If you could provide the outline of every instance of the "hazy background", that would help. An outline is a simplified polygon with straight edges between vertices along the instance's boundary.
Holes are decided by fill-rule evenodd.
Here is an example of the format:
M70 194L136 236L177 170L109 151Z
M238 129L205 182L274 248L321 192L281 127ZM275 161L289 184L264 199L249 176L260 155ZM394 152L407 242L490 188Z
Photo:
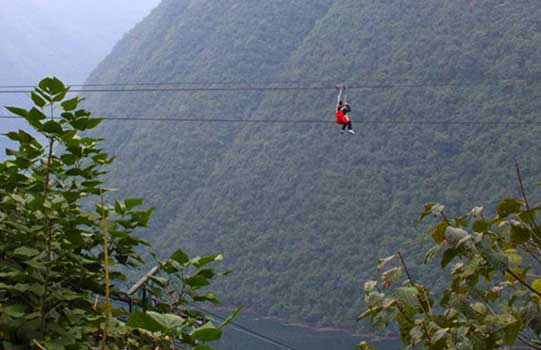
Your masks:
M115 43L130 29L145 16L158 4L160 0L112 0L104 1L76 0L0 0L0 29L3 34L3 39L0 43L0 84L32 84L45 75L56 75L69 82L82 82L93 68L109 53Z
M0 43L0 85L20 85L35 84L44 76L56 76L68 83L82 83L93 68L108 55L115 43L137 23L150 13L160 0L75 0L0 0L0 31L3 37ZM24 105L27 99L24 95L0 94L0 114L5 115L6 111L3 107L7 105ZM0 122L0 134L20 124L3 118ZM4 156L5 138L0 138L0 158Z

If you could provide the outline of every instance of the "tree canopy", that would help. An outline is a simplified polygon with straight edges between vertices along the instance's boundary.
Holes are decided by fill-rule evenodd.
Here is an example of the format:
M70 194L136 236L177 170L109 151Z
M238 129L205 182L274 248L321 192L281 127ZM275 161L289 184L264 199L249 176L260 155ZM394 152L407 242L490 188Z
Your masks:
M378 270L382 272L380 280L369 280L364 283L366 311L359 316L358 320L369 318L377 329L385 329L391 323L398 324L403 345L423 349L513 349L520 345L526 348L537 349L541 346L541 278L539 271L541 260L541 239L540 206L531 206L520 182L524 197L520 199L505 199L498 204L495 216L488 216L482 207L475 207L469 213L448 219L443 205L437 203L427 204L420 220L433 215L439 221L430 229L429 233L435 245L427 252L425 263L435 264L434 258L439 256L440 266L433 266L449 276L447 286L442 292L422 284L409 271L403 255L399 253L379 261ZM366 349L373 348L364 341L359 348Z
M31 95L34 106L30 109L7 107L11 112L25 120L33 130L32 134L19 129L5 135L19 146L6 151L8 157L0 166L0 346L7 350L31 349L64 350L96 348L101 345L101 349L154 349L158 346L173 347L177 341L187 348L202 350L212 349L206 343L220 338L222 329L230 320L217 324L195 305L204 302L219 303L218 298L207 289L212 279L223 274L214 270L210 265L224 257L220 254L191 258L181 250L176 250L167 260L153 254L154 262L163 274L152 276L147 290L156 299L150 303L126 296L127 272L142 268L141 250L151 245L135 235L135 231L146 228L154 208L144 208L142 199L132 198L107 202L104 197L111 191L103 182L104 166L111 164L114 159L99 147L100 140L87 134L102 121L80 107L81 97L66 98L70 90L56 77L42 80ZM131 308L121 307L122 301L129 302Z

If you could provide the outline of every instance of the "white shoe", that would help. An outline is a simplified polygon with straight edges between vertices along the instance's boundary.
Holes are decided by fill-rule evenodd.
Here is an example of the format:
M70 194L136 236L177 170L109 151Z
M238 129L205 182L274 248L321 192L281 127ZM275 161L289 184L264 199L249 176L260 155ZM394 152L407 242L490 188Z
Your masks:
M341 134L343 135L345 131L343 130L341 130L340 133Z
M349 133L353 135L355 135L355 131L350 129L351 130L348 130Z

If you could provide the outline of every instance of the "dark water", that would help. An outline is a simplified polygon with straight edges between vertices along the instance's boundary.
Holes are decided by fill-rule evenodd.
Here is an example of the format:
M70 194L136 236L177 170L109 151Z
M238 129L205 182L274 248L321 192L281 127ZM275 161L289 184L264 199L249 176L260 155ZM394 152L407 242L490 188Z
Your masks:
M210 344L214 348L218 350L358 350L357 346L362 340L369 341L371 345L376 345L378 350L398 350L403 349L399 341L388 341L376 342L343 332L323 332L301 327L289 326L272 319L260 318L253 315L241 312L225 329L221 340ZM216 323L223 321L229 314L219 311L210 312L204 311L214 316ZM113 305L118 308L123 309L127 312L127 304L114 300Z
M280 343L296 350L356 350L358 345L361 340L367 340L346 333L338 332L319 332L309 329L298 327L284 325L274 320L257 318L249 315L244 315L240 314L235 320L235 324L230 324L224 332L223 339L217 343L211 344L216 348L220 350L283 350L285 348L260 338L241 329L243 327L272 339ZM380 350L398 350L402 348L398 341L387 341L383 342L372 342ZM235 325L241 326L236 328Z

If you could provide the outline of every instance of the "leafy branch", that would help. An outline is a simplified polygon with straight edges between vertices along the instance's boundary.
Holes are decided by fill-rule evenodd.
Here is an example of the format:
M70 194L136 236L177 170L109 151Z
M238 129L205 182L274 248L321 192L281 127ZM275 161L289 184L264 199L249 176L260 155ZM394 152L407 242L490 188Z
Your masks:
M523 200L505 199L497 207L497 214L491 218L485 218L482 207L477 207L465 215L450 219L444 213L444 206L437 203L427 204L421 216L421 221L430 215L442 219L428 230L430 235L436 245L426 253L425 263L429 263L435 256L441 254L441 271L450 273L450 284L439 297L439 307L433 310L430 289L416 284L401 253L380 260L378 267L380 271L395 258L399 258L400 266L382 272L382 288L377 288L378 281L368 281L364 284L366 311L359 316L359 320L367 318L380 329L386 328L393 320L398 323L402 341L405 345L426 349L485 348L509 348L517 342L533 349L539 348L536 338L531 334L539 335L541 331L541 316L538 311L541 300L541 279L529 280L536 277L529 272L533 268L529 264L530 247L540 248L534 232L528 228L527 224L535 225L535 215L541 208L530 208L523 186L518 165L517 170ZM395 286L400 282L402 269L406 275L405 287Z
M171 341L179 341L188 347L211 348L206 344L221 337L221 330L211 324L209 317L203 313L190 311L183 299L169 303L164 300L157 309L150 305L148 312L135 310L129 313L113 307L111 299L123 295L115 287L128 279L123 272L143 266L144 262L137 250L150 245L132 233L148 226L154 208L143 208L143 199L132 198L115 201L114 206L106 203L104 194L107 190L102 180L106 168L114 159L98 147L100 140L87 133L98 126L101 120L79 106L83 99L79 97L66 98L70 90L57 78L45 78L30 96L35 106L29 109L6 107L9 111L25 120L32 130L31 134L21 129L4 134L17 146L6 150L7 159L0 163L0 287L0 342L3 348L53 350L103 349L118 350L152 350L164 344L163 331L167 331ZM179 250L166 265L178 270L168 272L170 279L179 279L188 284L187 295L195 302L220 302L211 292L203 292L217 272L205 266L222 258L220 254L186 260L196 274L176 275L179 271L188 272L188 267L179 266L186 255ZM167 285L171 280L156 277L153 282ZM48 148L41 144L40 139L47 140ZM149 321L137 325L138 318ZM44 112L48 106L50 111L49 118ZM179 308L183 309L183 317L178 315ZM160 288L153 288L159 296ZM61 115L53 116L56 109Z

